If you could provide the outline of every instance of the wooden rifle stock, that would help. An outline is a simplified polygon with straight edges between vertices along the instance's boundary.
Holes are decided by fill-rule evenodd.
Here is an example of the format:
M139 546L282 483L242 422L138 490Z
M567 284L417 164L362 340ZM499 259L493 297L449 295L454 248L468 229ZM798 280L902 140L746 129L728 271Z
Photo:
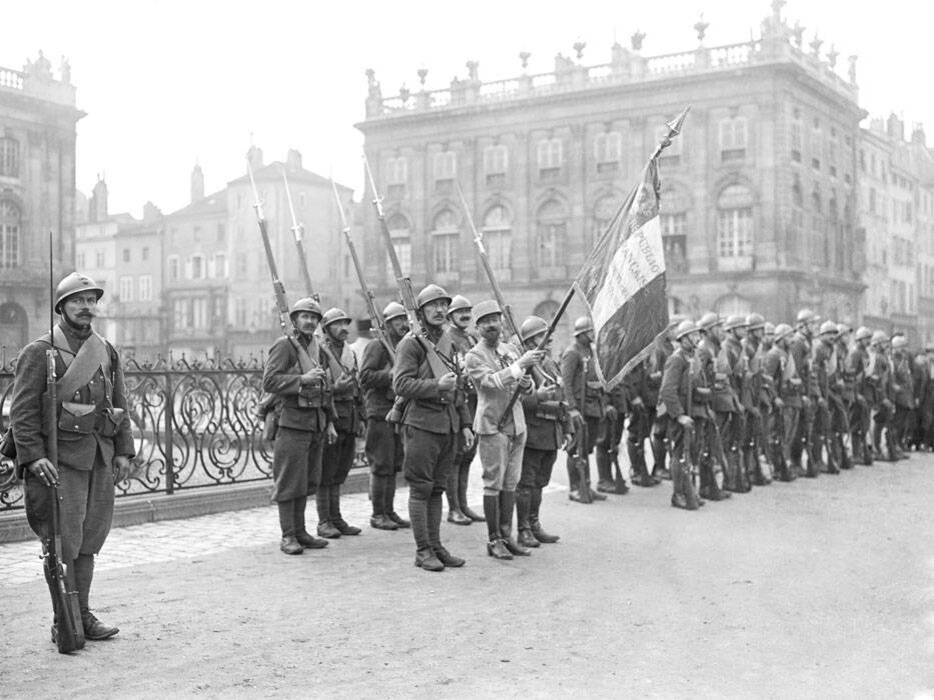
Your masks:
M304 229L303 225L298 223L296 217L289 186L284 168L282 174L289 208L292 221L292 225L291 230L293 234L295 242L301 270L306 288L307 295L315 299L315 301L320 302L320 296L314 291L303 245L303 235Z

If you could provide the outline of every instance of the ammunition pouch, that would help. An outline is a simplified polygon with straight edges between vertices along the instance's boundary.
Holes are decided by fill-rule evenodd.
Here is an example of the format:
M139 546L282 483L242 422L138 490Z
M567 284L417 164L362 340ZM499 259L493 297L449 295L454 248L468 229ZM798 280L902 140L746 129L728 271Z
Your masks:
M97 423L96 430L99 434L105 437L114 437L120 429L125 418L125 410L121 408L107 408L99 415L99 419Z
M712 391L706 387L695 387L692 391L692 401L700 403L709 403L712 398Z
M568 407L567 402L552 400L540 401L537 407L535 415L537 418L565 423L569 420Z
M94 433L98 422L97 406L93 404L85 404L67 401L62 403L58 421L58 429L69 433L88 434Z
M329 393L326 382L322 380L318 380L311 384L302 386L300 392L297 397L297 406L300 408L321 408L326 406L329 401Z

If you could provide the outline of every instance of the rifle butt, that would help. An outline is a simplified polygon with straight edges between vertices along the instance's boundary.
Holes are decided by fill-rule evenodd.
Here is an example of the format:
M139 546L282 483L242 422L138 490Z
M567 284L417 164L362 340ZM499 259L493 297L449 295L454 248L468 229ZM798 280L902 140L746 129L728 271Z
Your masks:
M55 640L59 653L68 653L82 649L85 645L85 638L77 592L68 590L67 583L62 564L56 555L50 551L46 555L46 560L44 564L46 579L50 589L56 621L56 635Z

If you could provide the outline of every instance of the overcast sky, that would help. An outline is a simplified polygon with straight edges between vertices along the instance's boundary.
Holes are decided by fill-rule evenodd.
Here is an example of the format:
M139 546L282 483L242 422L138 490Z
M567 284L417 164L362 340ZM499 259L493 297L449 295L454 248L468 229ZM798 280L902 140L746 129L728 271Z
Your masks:
M80 108L88 114L78 125L78 188L89 194L99 172L106 173L112 211L128 211L137 216L148 199L168 213L188 204L190 168L201 163L209 193L242 174L251 132L267 161L283 159L290 146L303 152L305 167L327 176L332 167L336 179L360 191L362 180L359 155L362 137L352 125L364 117L365 68L375 68L385 96L395 95L403 81L414 90L418 85L417 68L428 68L427 88L445 88L453 76L466 76L465 61L478 60L483 81L512 77L520 73L519 51L530 51L529 72L550 72L557 51L569 56L577 39L587 42L583 61L589 65L608 62L614 36L625 46L637 27L646 33L643 55L691 50L697 45L693 26L702 10L708 24L706 46L744 42L771 10L768 0L666 0L662 2L482 0L458 3L396 0L347 2L158 0L6 2L0 66L19 69L42 48L57 74L61 55L69 57ZM790 0L782 14L806 26L805 43L818 31L827 51L833 42L840 53L838 72L846 76L848 54L857 54L861 105L875 116L895 111L909 122L929 122L934 144L934 97L928 72L934 3L900 0L877 3Z

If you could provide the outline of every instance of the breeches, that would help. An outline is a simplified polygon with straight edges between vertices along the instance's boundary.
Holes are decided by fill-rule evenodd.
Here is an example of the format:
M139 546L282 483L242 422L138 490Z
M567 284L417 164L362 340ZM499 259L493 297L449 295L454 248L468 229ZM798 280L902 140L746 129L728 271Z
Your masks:
M325 442L323 433L297 430L280 426L274 443L273 460L273 488L271 497L273 501L279 502L292 500L316 493L318 483L320 479L323 447Z
M321 466L321 476L319 486L337 486L343 484L348 475L353 463L356 444L356 435L352 432L337 431L337 439L333 444L325 445Z
M489 435L478 435L479 451L483 472L482 476L485 495L495 495L502 491L514 491L519 481L526 439L526 433L521 433L512 437L499 432Z
M556 461L557 450L542 450L526 447L523 454L520 479L518 485L519 489L542 489L546 487L550 480L553 466Z
M458 437L456 433L437 434L406 425L404 429L404 449L403 472L410 489L410 497L419 500L428 500L431 495L441 495L444 491L456 451Z

